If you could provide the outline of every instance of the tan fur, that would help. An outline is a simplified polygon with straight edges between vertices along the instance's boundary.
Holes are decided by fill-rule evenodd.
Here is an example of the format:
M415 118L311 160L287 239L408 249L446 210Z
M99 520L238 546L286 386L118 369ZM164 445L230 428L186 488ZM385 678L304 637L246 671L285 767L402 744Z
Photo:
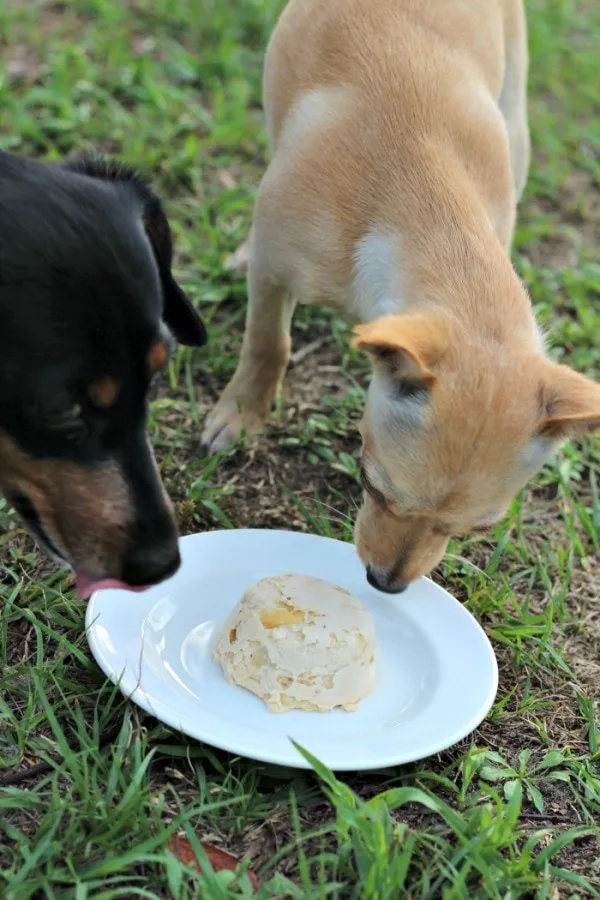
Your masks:
M290 352L290 324L296 301L329 304L360 320L355 342L374 357L373 377L363 423L363 469L370 487L357 522L357 548L381 585L392 589L430 570L441 558L451 534L490 524L501 516L511 498L563 439L600 427L600 387L547 359L528 298L508 258L518 200L525 183L529 160L526 102L527 48L522 0L291 0L281 17L266 53L263 102L274 156L259 190L252 229L248 278L249 303L243 347L237 371L205 426L204 442L212 451L220 450L246 430L252 434L262 429L283 379Z
M442 316L413 314L402 316L386 316L380 317L369 323L356 326L353 345L372 354L382 364L389 365L390 359L387 351L395 351L393 377L400 379L408 379L428 387L433 387L436 377L429 367L440 359L448 349L451 334L449 321Z
M71 560L76 568L92 573L120 570L124 553L127 547L132 521L131 504L127 485L123 475L114 462L93 467L60 460L35 460L26 455L6 433L0 433L0 491L8 493L22 493L31 499L45 532L58 550Z

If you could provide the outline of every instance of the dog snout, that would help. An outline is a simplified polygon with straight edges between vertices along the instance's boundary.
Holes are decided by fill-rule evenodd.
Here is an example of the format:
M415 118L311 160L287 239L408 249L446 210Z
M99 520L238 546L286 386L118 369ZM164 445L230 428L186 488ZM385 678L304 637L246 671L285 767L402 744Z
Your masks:
M122 556L121 579L131 586L148 586L159 583L172 576L178 569L181 563L179 548L177 524L173 506L164 488L152 450L145 434L139 433L130 439L129 453L123 464L133 513L133 522L128 532L128 543Z
M371 565L367 565L366 570L366 577L369 584L374 588L384 593L393 594L399 594L405 591L408 586L407 582L396 582L391 579L389 575L383 573L375 569Z
M122 578L126 584L133 587L154 585L163 581L175 574L181 564L181 560L176 531L173 529L172 535L167 538L162 534L152 540L136 541L126 555L123 563Z

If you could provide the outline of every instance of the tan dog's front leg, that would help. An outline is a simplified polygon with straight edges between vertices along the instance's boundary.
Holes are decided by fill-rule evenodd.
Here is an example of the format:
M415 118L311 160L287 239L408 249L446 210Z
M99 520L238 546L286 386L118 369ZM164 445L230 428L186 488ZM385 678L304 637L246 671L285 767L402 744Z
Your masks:
M291 345L290 330L294 303L285 287L268 279L251 255L248 273L248 310L241 354L236 371L220 398L214 410L207 418L202 438L202 446L210 454L223 450L243 434L254 435L261 431L270 413L281 386L289 358Z
M508 132L512 172L514 181L517 201L519 201L525 189L530 161L530 138L528 126L527 103L528 50L527 45L527 29L524 6L521 0L506 0L504 7L505 27L505 66L504 81L499 102L500 108L505 118Z

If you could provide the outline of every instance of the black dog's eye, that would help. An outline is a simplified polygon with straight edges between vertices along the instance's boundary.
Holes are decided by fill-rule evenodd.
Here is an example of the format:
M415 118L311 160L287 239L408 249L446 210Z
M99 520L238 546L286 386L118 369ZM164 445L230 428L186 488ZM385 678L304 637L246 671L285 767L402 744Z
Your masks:
M79 404L75 404L70 408L65 410L55 411L46 411L41 417L41 422L43 426L53 433L61 436L70 441L80 443L86 438L88 431L87 426L82 414L82 408Z

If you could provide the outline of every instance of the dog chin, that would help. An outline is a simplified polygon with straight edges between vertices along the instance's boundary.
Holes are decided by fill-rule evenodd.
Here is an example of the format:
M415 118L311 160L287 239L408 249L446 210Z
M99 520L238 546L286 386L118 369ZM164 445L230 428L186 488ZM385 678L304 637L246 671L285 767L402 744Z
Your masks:
M125 590L137 593L146 590L146 586L132 586L117 578L102 578L94 577L82 570L78 570L55 546L47 537L43 531L25 523L27 528L46 555L60 566L67 567L75 572L76 582L75 592L78 600L85 600L98 590L114 589Z
M69 565L69 562L64 555L56 546L46 533L43 527L36 508L27 495L19 492L7 494L8 501L14 508L27 530L46 553L55 561L63 565Z
M54 562L60 566L73 568L72 564L69 560L55 545L46 534L42 527L34 524L21 516L21 518L27 530L34 539L42 551Z
M36 509L27 496L23 494L15 494L8 498L28 531L48 557L61 566L66 566L75 572L76 580L76 595L78 599L84 600L90 597L92 593L100 590L113 589L125 590L137 593L146 590L146 585L130 585L118 578L94 575L75 565L55 544L48 536L41 522Z

